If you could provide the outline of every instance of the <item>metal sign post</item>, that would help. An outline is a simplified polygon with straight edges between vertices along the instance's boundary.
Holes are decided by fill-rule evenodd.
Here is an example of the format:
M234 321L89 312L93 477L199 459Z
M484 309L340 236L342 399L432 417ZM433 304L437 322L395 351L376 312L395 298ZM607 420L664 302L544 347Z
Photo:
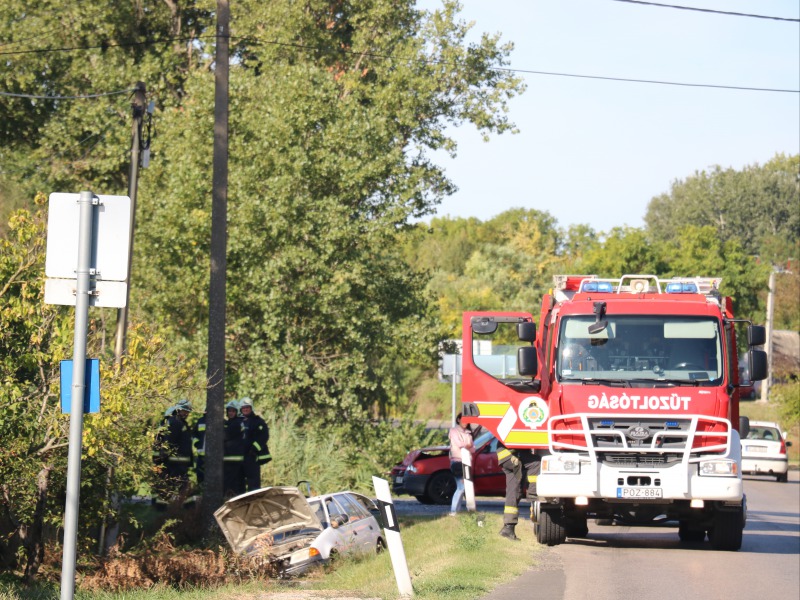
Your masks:
M442 377L451 377L452 397L451 406L452 412L451 423L451 427L454 427L456 423L457 389L457 385L460 381L461 377L462 359L461 355L453 354L444 354L442 357L442 364L441 371Z
M86 359L89 306L125 306L128 274L130 199L124 196L97 196L89 190L78 193L52 193L49 199L45 294L45 304L75 305L75 323L70 402L70 420L61 582L61 600L72 600L74 596L78 520L80 490L83 417L86 394Z
M72 398L70 420L68 462L61 582L61 600L71 600L74 596L77 536L78 513L80 490L82 434L83 418L83 401L85 390L85 376L89 297L92 290L90 286L94 207L98 202L93 192L81 192L79 201L80 211L78 243L77 280L75 304L75 325L72 382Z

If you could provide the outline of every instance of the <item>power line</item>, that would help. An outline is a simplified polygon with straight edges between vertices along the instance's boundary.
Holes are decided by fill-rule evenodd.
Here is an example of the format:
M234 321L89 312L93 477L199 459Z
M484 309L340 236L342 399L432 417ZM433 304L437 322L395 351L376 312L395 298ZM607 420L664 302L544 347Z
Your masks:
M755 91L789 93L800 93L800 90L792 89L761 88L757 87L677 82L669 81L628 78L570 73L541 71L506 67L491 67L492 70L516 73L566 77L626 82L692 87L696 87L750 91ZM317 48L305 46L301 44L272 41L262 41L255 38L243 38L247 41L254 41L260 44L283 46L311 50L316 50ZM341 50L343 53L382 59L397 60L408 60L389 55L365 52ZM425 63L447 65L451 62L432 59L423 59Z
M157 40L146 40L137 42L104 43L88 46L80 46L49 48L43 48L0 52L0 55L8 56L13 55L60 52L83 51L97 49L120 48L153 45L164 43L169 43L179 41L192 41L202 39L214 39L218 36L210 35L208 36L199 36L168 38Z
M800 19L779 17L744 13L723 11L693 7L657 3L638 0L612 0L619 2L660 7L702 12L716 14L735 16L739 16L764 19L793 22L800 22Z
M107 96L131 93L136 90L132 88L131 89L109 92L105 92L93 94L65 96L59 95L39 95L4 92L0 91L0 96L25 98L32 99L57 100L88 99Z
M768 88L711 84L707 84L652 80L590 75L539 71L519 69L506 69L518 73L524 73L541 75L591 79L626 82L691 87L738 90L747 91L777 92L784 93L800 93L800 90ZM500 70L503 68L494 68Z
M783 93L800 93L800 90L792 89L768 88L714 84L692 83L670 81L629 78L559 72L553 72L505 67L491 67L492 70L518 73L614 81L690 87ZM53 52L62 52L114 47L125 47L194 40L206 38L216 39L217 35L183 38L173 38L114 44L103 44L96 46L42 49L6 52L0 52L0 55ZM290 47L299 49L316 51L320 48L296 43L260 40L256 37L238 37L237 39L258 44ZM406 58L376 53L340 50L342 53L360 56L367 56L387 60L411 60ZM421 59L425 63L446 65L451 63L433 59ZM16 95L8 93L0 93L0 95ZM57 98L49 96L42 96L42 98ZM630 1L628 0L614 0L618 1Z

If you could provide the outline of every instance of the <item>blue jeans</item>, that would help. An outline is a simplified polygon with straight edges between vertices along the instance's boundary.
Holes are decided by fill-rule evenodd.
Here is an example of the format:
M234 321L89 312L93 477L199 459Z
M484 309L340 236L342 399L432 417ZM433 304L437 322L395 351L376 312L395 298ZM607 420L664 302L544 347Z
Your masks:
M456 489L453 495L451 503L451 512L457 512L459 507L465 491L463 478L457 477L455 478L456 484Z

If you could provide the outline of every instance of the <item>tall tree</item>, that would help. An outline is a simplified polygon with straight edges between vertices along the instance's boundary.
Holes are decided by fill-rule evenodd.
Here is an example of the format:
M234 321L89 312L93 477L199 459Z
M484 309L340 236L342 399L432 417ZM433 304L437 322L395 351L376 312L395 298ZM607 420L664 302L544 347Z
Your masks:
M713 226L721 241L738 240L747 254L761 256L763 260L775 264L784 264L787 258L796 257L800 240L800 184L796 178L800 168L800 155L788 156L779 154L765 164L748 166L740 171L715 167L709 171L697 172L691 176L673 183L670 193L653 198L649 204L645 218L649 235L656 240L670 240L688 226Z
M456 19L458 4L449 1L435 14L420 13L411 2L379 0L354 3L316 0L309 2L241 2L233 7L232 38L239 61L231 68L231 128L228 281L228 361L230 390L253 397L263 411L289 406L333 420L362 414L377 403L387 403L391 367L398 361L428 358L436 346L425 282L403 259L401 241L412 218L428 214L451 185L429 157L430 151L455 147L443 130L448 122L472 122L484 133L509 131L513 126L504 118L505 100L522 90L520 81L501 69L511 48L488 35L472 45L465 42L468 26ZM142 186L141 253L135 270L148 280L133 296L147 313L169 321L182 347L196 351L204 343L203 324L207 309L201 292L207 284L210 108L210 74L200 69L188 75L183 106L166 111L160 121L160 146Z

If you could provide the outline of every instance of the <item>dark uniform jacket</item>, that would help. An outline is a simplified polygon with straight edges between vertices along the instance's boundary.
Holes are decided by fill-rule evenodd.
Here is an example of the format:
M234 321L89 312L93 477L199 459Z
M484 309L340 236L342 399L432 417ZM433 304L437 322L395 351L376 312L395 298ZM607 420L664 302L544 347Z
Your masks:
M267 463L272 459L267 445L269 438L269 429L264 419L257 415L252 414L248 417L242 419L242 428L243 438L245 445L245 454L253 457L258 464L262 465Z

